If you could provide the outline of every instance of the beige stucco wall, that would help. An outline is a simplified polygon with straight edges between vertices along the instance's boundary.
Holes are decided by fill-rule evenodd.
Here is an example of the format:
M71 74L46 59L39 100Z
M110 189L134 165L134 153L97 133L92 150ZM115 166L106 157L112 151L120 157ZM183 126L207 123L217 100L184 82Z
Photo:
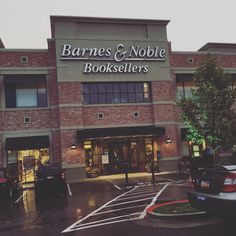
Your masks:
M156 24L144 24L138 24L120 23L118 22L112 23L76 22L56 22L55 25L56 53L57 57L58 75L58 81L63 82L83 82L106 81L156 81L154 80L163 81L170 80L170 68L168 54L168 43L166 33L166 25ZM111 48L111 55L115 52L118 44L124 44L124 50L129 50L131 46L139 46L143 48L149 46L152 48L166 49L165 61L123 61L118 63L115 61L108 61L104 59L104 61L89 61L89 63L100 65L108 63L120 66L126 63L131 63L138 66L147 65L148 67L148 72L144 73L91 73L87 74L83 73L84 68L86 61L80 61L76 60L72 61L67 61L61 60L61 56L63 44L70 44L72 48L76 47L83 48Z

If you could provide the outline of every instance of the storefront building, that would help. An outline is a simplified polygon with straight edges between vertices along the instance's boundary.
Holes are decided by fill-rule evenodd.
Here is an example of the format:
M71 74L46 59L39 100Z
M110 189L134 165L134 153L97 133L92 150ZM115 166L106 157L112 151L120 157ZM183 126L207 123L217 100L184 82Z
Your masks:
M176 105L176 100L181 93L188 97L192 81L192 75L198 65L206 59L209 53L214 56L217 60L234 79L236 71L236 44L207 44L197 52L172 52L170 43L167 38L166 27L169 21L161 20L144 20L76 17L52 16L51 21L52 38L48 40L48 50L6 49L0 40L0 92L1 96L0 157L0 166L8 167L14 169L21 182L29 182L33 181L35 169L39 163L58 162L66 169L66 174L69 181L79 180L95 172L99 175L122 173L126 164L130 172L138 172L149 171L151 162L154 161L160 171L170 171L177 170L179 159L183 156L189 155L189 147L184 135L184 127L179 118L179 110Z

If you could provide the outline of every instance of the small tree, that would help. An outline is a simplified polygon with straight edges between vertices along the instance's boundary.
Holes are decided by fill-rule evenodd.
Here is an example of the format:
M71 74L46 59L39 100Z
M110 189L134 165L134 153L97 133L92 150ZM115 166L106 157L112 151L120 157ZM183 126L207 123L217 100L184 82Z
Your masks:
M224 73L222 69L219 67L214 59L208 58L209 59L195 70L193 83L194 82L195 89L192 89L192 96L188 98L183 97L178 103L178 105L182 110L182 119L187 128L187 139L200 144L203 140L215 150L219 146L226 150L230 148L236 143L236 115L232 105L235 103L236 93L235 89L232 88L232 82L230 76Z

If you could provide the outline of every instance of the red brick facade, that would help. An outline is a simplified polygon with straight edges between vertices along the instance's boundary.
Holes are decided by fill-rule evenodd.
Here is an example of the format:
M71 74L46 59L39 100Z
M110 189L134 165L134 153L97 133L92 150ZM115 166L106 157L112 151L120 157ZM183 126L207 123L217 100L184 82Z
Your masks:
M48 41L48 50L18 50L0 49L0 78L10 74L35 74L47 73L48 99L48 107L44 108L20 109L7 109L2 101L0 115L0 130L1 134L0 139L1 144L0 149L0 165L6 165L5 140L1 137L19 135L20 133L24 135L45 132L50 135L50 152L53 161L61 163L66 166L74 165L85 166L85 156L83 145L79 142L77 150L70 150L70 145L77 139L76 132L81 129L113 127L149 126L154 125L164 127L166 135L154 140L154 145L157 150L161 150L162 159L168 158L180 158L181 154L180 121L178 117L179 111L176 105L176 87L175 74L182 70L187 70L183 73L193 73L194 69L202 63L207 57L208 53L203 51L188 53L174 52L170 51L169 56L171 77L169 81L151 81L151 92L152 102L145 104L131 104L83 105L83 98L80 82L58 82L57 78L56 55L55 42L53 39ZM236 69L236 55L218 53L212 53L212 56L219 62L222 67ZM172 140L172 144L165 144L167 134ZM30 117L32 121L28 124L24 123L24 117ZM28 60L25 64L20 61L22 56L27 56ZM4 85L1 79L1 83L2 99L4 96ZM103 119L98 119L98 113L105 114ZM134 112L138 112L140 116L134 117ZM191 57L192 63L188 62ZM155 159L157 154L154 154Z

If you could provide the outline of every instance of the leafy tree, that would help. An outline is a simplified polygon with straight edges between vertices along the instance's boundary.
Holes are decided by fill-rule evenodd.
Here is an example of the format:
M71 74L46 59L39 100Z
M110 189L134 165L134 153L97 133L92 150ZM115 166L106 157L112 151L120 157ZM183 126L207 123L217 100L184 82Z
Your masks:
M236 114L232 107L235 102L236 92L232 87L232 82L230 76L224 73L223 69L219 67L215 60L209 57L204 63L197 68L194 74L194 80L193 80L195 88L191 90L192 96L188 98L182 97L178 104L178 105L182 110L182 119L187 128L187 139L200 144L204 139L208 145L215 149L220 146L224 149L229 149L236 143Z

